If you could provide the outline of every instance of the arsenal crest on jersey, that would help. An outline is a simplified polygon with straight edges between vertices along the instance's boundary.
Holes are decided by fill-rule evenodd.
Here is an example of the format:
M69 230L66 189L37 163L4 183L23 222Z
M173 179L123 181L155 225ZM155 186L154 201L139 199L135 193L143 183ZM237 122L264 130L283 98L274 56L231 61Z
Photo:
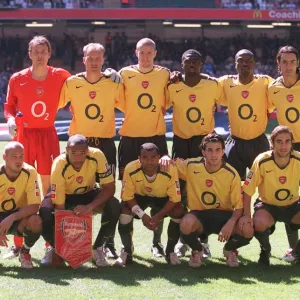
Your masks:
M196 98L196 95L195 94L191 94L190 96L189 94L189 99L191 102L195 102Z
M89 93L89 97L93 100L96 96L96 91L90 91Z
M37 87L36 89L36 93L38 96L42 96L44 93L44 88L42 87Z
M145 90L149 85L149 82L147 81L142 81L142 86Z
M149 194L152 190L152 188L150 187L145 187L146 190Z
M13 187L9 187L7 191L9 195L14 195L15 193L15 188Z
M286 180L286 176L281 176L279 177L279 181L281 184L285 184Z
M242 93L241 93L243 98L246 99L249 95L249 91L242 91Z
M211 187L213 185L213 181L211 180L206 180L206 183L207 187Z
M288 102L292 102L294 99L294 95L292 94L290 94L286 96L286 98Z
M83 181L83 177L82 176L78 176L76 179L76 180L80 185Z

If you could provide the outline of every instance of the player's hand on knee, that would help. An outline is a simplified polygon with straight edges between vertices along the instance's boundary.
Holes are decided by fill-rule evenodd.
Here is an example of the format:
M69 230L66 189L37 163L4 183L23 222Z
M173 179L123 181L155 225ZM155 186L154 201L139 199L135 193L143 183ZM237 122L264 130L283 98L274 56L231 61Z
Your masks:
M241 232L242 231L244 227L245 229L245 226L248 226L253 227L253 220L250 216L246 215L244 216L243 216L239 219L238 224L238 228Z
M181 72L177 71L173 71L170 76L170 82L173 83L180 83L178 82L183 81L183 77Z
M0 235L0 246L3 247L8 247L7 241L8 243L8 237L7 239L6 235Z
M15 122L15 118L14 117L10 117L7 122L9 133L9 134L13 139L16 136L17 132L17 127Z
M234 225L235 227L235 222L231 220L229 220L223 227L220 232L218 236L218 241L223 242L227 242L232 234L233 233Z
M149 215L145 214L144 214L142 218L143 225L150 230L153 230L152 227L151 223L150 225L151 221L151 217Z
M10 215L4 219L0 224L0 235L7 235L7 234L13 223L14 222L13 215Z
M92 212L87 205L77 205L74 209L73 211L75 215L79 216L82 215L87 214Z
M103 73L103 75L107 78L111 78L112 81L116 83L120 83L122 82L122 78L120 74L115 70L111 68L107 68Z

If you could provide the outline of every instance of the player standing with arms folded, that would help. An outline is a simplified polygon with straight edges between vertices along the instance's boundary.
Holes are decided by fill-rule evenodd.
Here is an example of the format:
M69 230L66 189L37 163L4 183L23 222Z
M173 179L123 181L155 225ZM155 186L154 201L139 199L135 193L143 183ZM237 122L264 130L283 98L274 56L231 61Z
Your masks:
M118 151L119 173L119 179L122 179L125 166L130 162L138 159L141 145L148 142L154 143L159 149L160 154L164 155L168 153L167 145L165 136L166 130L164 115L166 108L166 89L170 74L168 69L154 65L154 59L157 52L155 42L148 38L144 38L137 42L135 53L138 59L138 64L123 68L120 72L124 87L124 105L121 109L125 115L123 125L119 132L121 136ZM164 251L160 241L161 237L162 225L154 234L152 251L155 257L160 257L164 255ZM157 213L153 211L152 215Z
M288 126L292 131L294 136L293 145L293 150L300 151L300 92L299 69L299 54L298 50L291 46L285 46L280 48L277 54L276 59L278 70L281 75L274 82L269 85L268 94L269 101L272 103L277 110L277 118L280 125ZM294 259L292 252L296 245L299 238L298 231L293 231L290 229L288 224L285 224L288 235L289 245L291 247L287 250L283 260L289 261L293 261Z

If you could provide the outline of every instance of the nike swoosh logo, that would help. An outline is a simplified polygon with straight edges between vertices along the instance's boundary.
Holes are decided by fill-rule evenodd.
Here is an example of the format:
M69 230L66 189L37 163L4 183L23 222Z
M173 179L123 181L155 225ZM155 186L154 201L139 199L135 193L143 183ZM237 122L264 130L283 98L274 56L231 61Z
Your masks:
M230 88L232 88L236 87L236 85L230 85Z
M69 177L67 178L69 179L71 178L75 175L73 175Z
M269 173L273 171L274 170L267 170L266 173Z
M279 91L275 91L272 93L276 94L280 91L278 90Z
M182 90L176 90L176 93L178 93L184 89L180 89Z
M20 86L22 86L28 83L26 82L24 83L20 83Z
M76 89L83 87L81 86L76 86Z
M144 180L136 180L136 182L142 182Z
M132 76L128 76L128 79L130 79L134 77L136 77L136 75Z
M198 174L203 172L198 172L194 171L194 174Z
M2 184L0 187L0 188L5 185L6 184Z

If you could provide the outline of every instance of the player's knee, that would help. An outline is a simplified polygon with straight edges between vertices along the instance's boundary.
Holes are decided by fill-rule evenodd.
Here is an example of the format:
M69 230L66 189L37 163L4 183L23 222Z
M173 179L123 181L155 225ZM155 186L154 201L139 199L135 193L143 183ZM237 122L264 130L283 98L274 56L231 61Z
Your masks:
M245 225L244 225L242 230L241 235L246 238L251 239L254 235L254 230L253 226L252 226L249 224Z
M133 215L132 214L132 212L131 211L124 201L122 201L120 205L121 205L121 214Z
M52 208L46 207L41 207L39 211L39 214L43 222L48 222L53 220L54 219L53 210Z
M195 225L195 217L193 215L189 214L187 214L182 220L180 224L180 229L183 234L189 234L195 231L196 230Z
M254 227L255 231L264 231L270 227L271 225L272 224L268 224L267 220L265 218L261 217L255 217L255 215L253 219Z
M123 225L129 224L133 219L133 216L132 215L124 214L120 214L119 223Z
M181 203L177 203L175 207L170 214L170 215L173 220L173 218L175 219L179 219L183 218L185 212L184 211L183 205Z
M38 215L33 215L29 217L26 226L26 228L31 231L37 233L41 232L42 228L42 220L40 216Z

